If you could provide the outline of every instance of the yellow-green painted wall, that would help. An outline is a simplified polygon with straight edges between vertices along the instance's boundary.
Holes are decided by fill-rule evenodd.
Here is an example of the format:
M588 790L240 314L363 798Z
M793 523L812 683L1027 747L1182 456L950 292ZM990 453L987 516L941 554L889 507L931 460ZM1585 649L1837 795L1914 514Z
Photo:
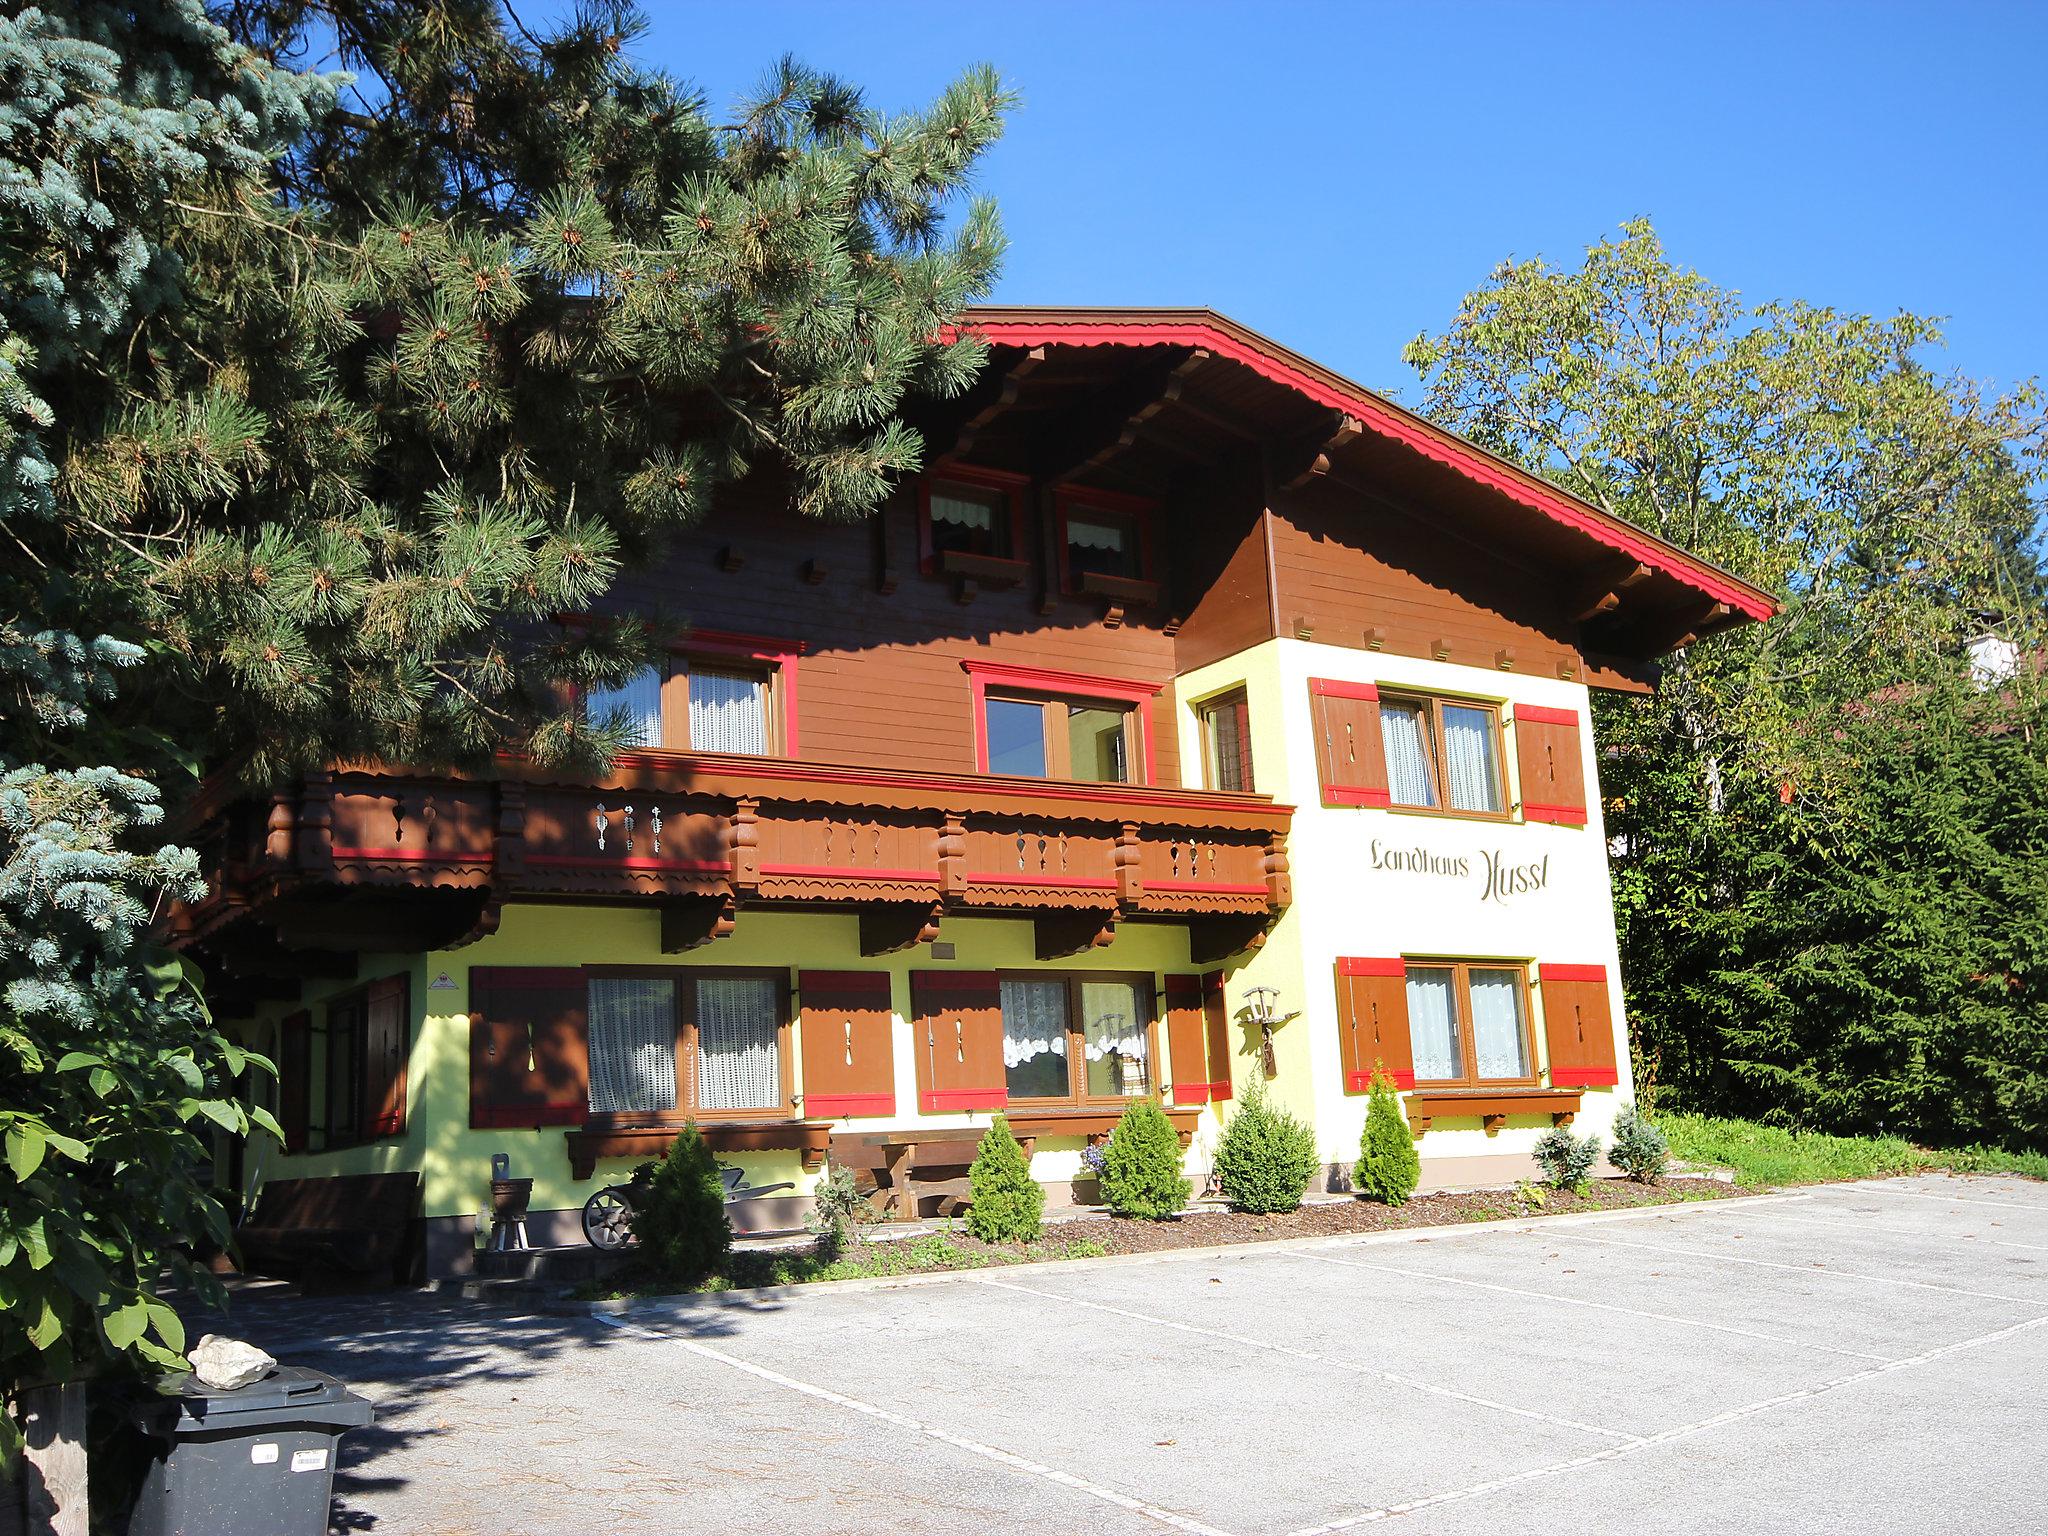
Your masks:
M277 1020L297 1006L319 1010L326 999L373 978L404 971L411 976L412 1050L407 1080L407 1128L404 1137L338 1151L285 1157L273 1147L252 1157L252 1172L266 1178L418 1168L423 1175L423 1217L474 1215L487 1203L491 1155L508 1153L513 1177L533 1177L535 1211L577 1208L595 1188L627 1176L630 1159L605 1160L590 1181L571 1178L563 1129L470 1129L468 1122L468 977L471 966L633 964L780 967L799 969L886 969L892 977L897 1115L845 1123L869 1130L925 1125L980 1126L986 1114L922 1115L917 1108L909 978L912 970L1032 969L1147 973L1158 987L1166 974L1191 970L1184 927L1126 922L1109 948L1043 965L1035 959L1033 927L1027 919L947 919L942 938L956 949L952 960L932 960L927 947L879 959L859 955L857 920L853 915L744 912L730 937L680 956L660 952L658 913L649 906L508 905L495 935L459 950L412 957L364 956L357 981L321 984L296 1005L277 1005L244 1031L254 1045L275 1053ZM794 1152L723 1155L746 1170L750 1184L793 1180L802 1194L815 1182ZM1079 1168L1080 1138L1043 1138L1034 1159L1034 1172L1047 1184L1071 1180ZM1187 1161L1191 1175L1205 1176L1214 1135L1213 1111L1207 1111ZM1156 1022L1160 1054L1169 1052L1163 1018ZM1241 1081L1252 1067L1242 1054L1233 1069ZM800 1047L795 1067L797 1092L802 1092ZM1161 1080L1171 1081L1174 1064L1165 1060ZM321 1087L316 1061L314 1104Z

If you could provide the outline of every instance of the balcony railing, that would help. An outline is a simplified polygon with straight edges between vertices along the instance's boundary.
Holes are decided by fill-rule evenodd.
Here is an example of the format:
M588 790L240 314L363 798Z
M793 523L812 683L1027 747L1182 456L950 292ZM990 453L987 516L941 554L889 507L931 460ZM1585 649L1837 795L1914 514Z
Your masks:
M1286 839L1291 810L1260 796L1132 786L870 770L726 755L630 754L601 780L570 781L510 758L492 775L425 774L367 764L309 775L262 806L223 807L208 823L209 856L222 873L211 898L188 915L188 935L307 887L488 888L492 904L523 897L708 898L730 905L821 903L1168 918L1266 919L1290 902Z

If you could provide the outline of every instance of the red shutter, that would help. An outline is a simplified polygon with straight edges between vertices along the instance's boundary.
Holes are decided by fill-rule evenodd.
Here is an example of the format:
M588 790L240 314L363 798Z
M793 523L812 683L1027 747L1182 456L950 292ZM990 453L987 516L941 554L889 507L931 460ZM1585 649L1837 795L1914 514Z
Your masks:
M362 1069L364 1086L363 1092L364 1134L367 1138L398 1136L405 1132L406 1072L409 1042L409 976L401 974L374 981L368 986Z
M1221 972L1200 975L1167 975L1166 980L1167 1040L1172 1076L1171 1102L1180 1105L1227 1101L1232 1095L1227 1019Z
M803 1113L810 1118L893 1115L897 1110L893 1070L893 1010L888 972L799 972L801 1049L803 1070Z
M1513 710L1523 815L1526 821L1585 826L1588 817L1578 712L1517 704Z
M1347 1093L1369 1093L1374 1070L1382 1071L1395 1088L1412 1089L1415 1081L1405 990L1406 963L1400 958L1346 958L1335 961L1335 977L1341 1060Z
M920 1108L925 1113L1003 1108L1008 1101L1004 1064L999 980L994 972L926 971L911 974Z
M1604 965L1541 965L1537 968L1553 1086L1616 1086L1619 1080L1607 975Z
M279 1041L279 1105L277 1118L284 1133L284 1150L291 1155L306 1152L309 1138L310 1112L311 1013L303 1010L287 1016L281 1023Z
M587 982L580 968L472 967L470 972L471 1036L471 1125L476 1128L583 1124L588 1114Z
M1379 717L1378 689L1375 685L1349 683L1326 679L1309 680L1322 802L1326 805L1389 806L1391 799Z

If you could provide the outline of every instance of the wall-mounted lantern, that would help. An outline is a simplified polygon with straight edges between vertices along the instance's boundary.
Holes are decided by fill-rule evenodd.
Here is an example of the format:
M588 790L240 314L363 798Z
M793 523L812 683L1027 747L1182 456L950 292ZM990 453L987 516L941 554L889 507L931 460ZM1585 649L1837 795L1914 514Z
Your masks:
M1281 1013L1279 1009L1280 989L1268 986L1252 986L1245 991L1245 1013L1248 1021L1260 1029L1262 1062L1266 1078L1271 1079L1277 1076L1277 1063L1273 1043L1274 1029L1300 1015L1298 1011Z

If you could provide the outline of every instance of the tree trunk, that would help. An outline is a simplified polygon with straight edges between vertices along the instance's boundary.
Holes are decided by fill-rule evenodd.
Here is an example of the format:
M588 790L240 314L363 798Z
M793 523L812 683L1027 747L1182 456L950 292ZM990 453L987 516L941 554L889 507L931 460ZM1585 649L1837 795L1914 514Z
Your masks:
M24 1390L15 1398L25 1436L25 1449L0 1490L0 1536L88 1536L86 1432L87 1418L85 1383L76 1382Z

